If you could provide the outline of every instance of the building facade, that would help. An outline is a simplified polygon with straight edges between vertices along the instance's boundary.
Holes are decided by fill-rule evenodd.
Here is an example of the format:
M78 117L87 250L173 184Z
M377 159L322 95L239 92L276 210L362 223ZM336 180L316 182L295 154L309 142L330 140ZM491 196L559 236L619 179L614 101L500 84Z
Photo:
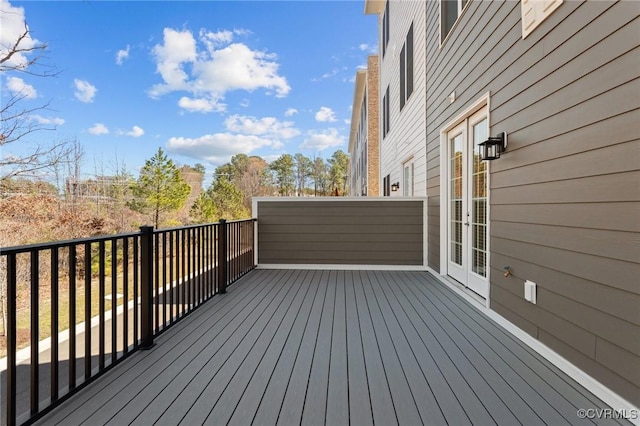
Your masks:
M621 1L502 1L445 0L424 2L365 2L365 13L378 13L381 57L380 86L381 117L390 116L390 124L381 124L381 175L403 186L404 170L397 166L410 157L420 160L414 167L414 195L426 195L428 202L427 246L428 266L442 276L480 297L483 304L629 403L640 406L640 143L637 138L640 107L639 27L640 3ZM419 104L414 116L403 117L400 51L410 21L414 28L414 79L414 92L403 107ZM502 132L507 132L507 147L498 160L480 161L479 144ZM532 289L531 297L525 298L525 288Z
M349 196L380 196L379 169L379 136L378 87L378 55L370 55L367 60L367 69L358 71L356 75L348 153L350 157L349 170Z
M380 70L379 74L380 142L380 177L382 184L381 195L392 196L426 196L426 176L427 164L425 139L426 125L426 98L422 95L426 90L426 82L425 9L428 2L394 2L366 1L365 6L365 13L378 14L379 28L379 56Z

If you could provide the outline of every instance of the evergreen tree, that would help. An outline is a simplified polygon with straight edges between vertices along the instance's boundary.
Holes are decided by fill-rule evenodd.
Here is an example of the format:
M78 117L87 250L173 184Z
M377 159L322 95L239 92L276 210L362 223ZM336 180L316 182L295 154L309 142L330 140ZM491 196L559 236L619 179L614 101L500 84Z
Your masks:
M214 222L223 218L229 220L242 219L250 217L249 211L243 204L243 193L228 179L224 176L217 178L206 191L201 194L196 200L190 212L191 216L199 223L205 223Z
M313 164L311 160L302 154L299 153L294 155L295 165L295 173L296 187L298 196L303 196L306 188L306 179L312 175Z
M290 196L293 192L295 188L294 165L294 158L289 154L283 154L269 165L270 170L274 173L275 183L281 196Z
M329 177L331 184L333 190L337 189L340 195L344 195L347 193L348 171L348 167L349 159L348 155L341 150L337 150L328 161L329 165Z
M132 186L132 191L135 198L130 203L130 208L143 213L152 213L154 225L158 229L161 214L179 209L185 204L190 192L190 186L182 177L180 171L173 162L164 153L160 147L157 153L150 159L145 162L145 166L141 170L138 179Z

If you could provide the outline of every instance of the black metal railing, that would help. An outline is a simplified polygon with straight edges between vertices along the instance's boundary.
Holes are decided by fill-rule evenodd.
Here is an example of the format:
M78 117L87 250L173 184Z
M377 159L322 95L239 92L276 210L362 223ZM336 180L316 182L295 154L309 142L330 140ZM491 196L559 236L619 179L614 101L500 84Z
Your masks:
M30 423L136 350L152 348L154 337L216 294L226 292L227 286L254 268L254 219L156 230L151 227L140 227L141 232L0 249L0 269L2 328L7 342L0 360L2 420L9 425Z

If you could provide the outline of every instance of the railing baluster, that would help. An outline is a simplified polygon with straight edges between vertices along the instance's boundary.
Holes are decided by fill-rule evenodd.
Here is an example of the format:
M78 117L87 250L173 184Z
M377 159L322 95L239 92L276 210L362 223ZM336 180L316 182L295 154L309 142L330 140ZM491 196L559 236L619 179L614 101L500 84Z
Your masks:
M172 230L169 234L169 257L170 255L169 264L169 272L170 292L169 296L170 312L170 324L173 324L175 319L176 314L175 310L174 299L175 283L177 282L174 277L174 245L173 243L175 234Z
M6 408L6 421L7 425L12 426L16 424L16 419L17 415L16 408L17 382L17 370L16 365L17 341L16 337L17 329L17 276L16 253L9 253L7 256L7 334L6 338L7 344L7 385Z
M112 352L111 357L111 363L114 364L117 360L117 303L118 299L117 280L117 264L118 266L117 257L117 239L114 238L111 242L111 268L112 272L111 277L111 310L112 314L111 325L111 343L112 341L111 350Z
M129 342L129 336L128 332L129 324L129 238L125 237L122 241L123 279L123 319L122 323L123 333L123 355L128 354Z
M31 288L31 316L30 320L31 330L31 358L30 377L31 381L30 386L30 409L32 415L38 413L39 401L39 310L39 251L35 249L30 252L31 274L30 278Z
M185 258L185 241L186 235L185 237L186 230L180 230L181 238L181 295L182 307L181 316L184 316L186 309L186 284L187 286L185 275L186 271Z
M162 313L163 325L164 330L167 326L167 311L166 313L167 307L167 285L166 287L167 281L167 233L163 231L162 236L162 254L163 252L162 261L162 278L163 276L162 286L163 292L162 299L163 315Z
M76 244L69 245L69 274L68 278L69 292L69 366L68 374L69 372L68 382L70 391L76 387L76 302L76 282L77 260L77 255Z
M203 257L204 255L204 228L202 227L197 228L198 238L198 242L197 246L198 254L197 261L198 259L198 266L197 270L198 276L198 299L200 305L205 300L204 281L203 269L204 261Z
M140 269L139 244L140 236L133 237L133 340L134 350L138 349L139 345L139 330L140 326L139 311L139 302Z
M150 259L153 259L154 273L154 291L152 299L154 306L154 327L153 332L156 333L159 329L159 322L160 318L159 311L159 286L160 280L159 257L160 250L159 245L159 234L155 233L153 238L154 242L153 247L153 257Z
M222 295L226 293L227 267L227 225L225 219L221 219L219 227L219 256L218 261L219 283L219 291Z
M105 244L104 240L100 240L98 246L99 272L99 327L99 371L103 370L105 366L105 296Z
M58 399L59 387L59 341L58 337L59 321L59 256L58 247L51 248L51 338L50 336L51 346L50 375L50 389L51 401L55 401Z
M207 228L207 278L207 285L208 283L207 291L210 298L214 295L213 276L213 267L214 263L213 250L213 225L208 225Z
M85 308L84 329L85 339L85 366L84 370L85 382L88 381L91 375L92 363L91 330L91 296L92 274L91 249L91 243L85 243L84 247L85 249Z

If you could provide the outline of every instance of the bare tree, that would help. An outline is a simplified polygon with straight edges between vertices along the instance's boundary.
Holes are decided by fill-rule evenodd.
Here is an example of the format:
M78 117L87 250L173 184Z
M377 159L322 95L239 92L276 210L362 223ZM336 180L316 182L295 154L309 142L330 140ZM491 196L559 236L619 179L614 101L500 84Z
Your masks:
M56 130L56 121L40 118L36 113L49 109L49 102L33 107L24 107L24 101L32 97L28 91L23 90L8 90L9 94L5 96L0 107L0 150L5 150L9 144L20 145L19 153L0 157L0 180L21 175L32 175L51 166L69 154L66 141L55 141L47 145L40 144L29 146L28 136L37 131L44 130ZM3 23L3 32L5 36L12 30L16 21L21 21L23 29L15 33L10 42L0 41L0 75L8 81L10 74L25 74L37 77L55 77L57 73L54 67L46 63L45 59L48 46L32 38L29 28L18 9L9 7L0 11L0 19ZM4 26L11 27L5 31Z

